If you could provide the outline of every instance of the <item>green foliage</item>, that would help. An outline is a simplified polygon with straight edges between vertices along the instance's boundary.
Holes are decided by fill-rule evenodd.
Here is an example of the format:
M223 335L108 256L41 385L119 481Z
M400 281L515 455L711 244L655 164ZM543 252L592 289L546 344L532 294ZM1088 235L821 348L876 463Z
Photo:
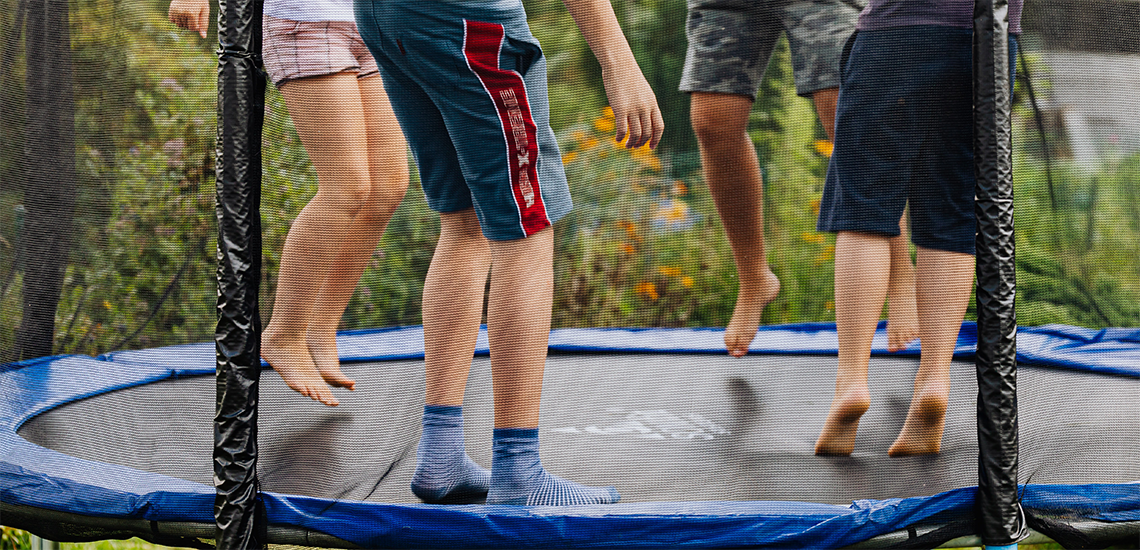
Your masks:
M1088 173L1062 163L1053 167L1056 208L1044 184L1043 163L1030 157L1015 168L1015 187L1017 242L1018 321L1022 326L1058 323L1090 327L1123 327L1140 325L1140 209L1140 154L1107 163L1095 172Z
M144 347L211 339L214 322L214 150L216 42L173 28L166 18L164 1L80 0L72 3L73 47L76 69L79 192L70 263L57 316L56 352L98 354L119 347ZM555 326L724 326L732 312L737 283L732 257L700 171L688 121L688 98L675 90L685 50L683 0L642 0L615 4L615 10L667 117L666 143L658 152L614 147L598 65L560 0L525 0L533 30L548 54L553 123L561 141L576 207L557 229ZM1043 157L1021 82L1016 110L1015 175L1019 323L1025 325L1138 326L1140 316L1140 156L1116 158L1091 173L1068 165L1063 151L1054 150L1052 193L1045 181ZM767 253L783 289L762 317L765 324L833 320L833 238L814 230L828 151L811 102L795 95L786 41L779 41L748 124L765 176ZM440 229L415 181L375 253L341 324L345 329L419 324L421 286ZM51 169L19 166L24 96L21 43L6 35L0 102L4 145L0 158L0 358L11 348L22 310L18 207L23 199L23 169ZM316 191L316 176L290 122L280 94L268 89L263 154L263 316L270 317L279 258L290 223ZM16 0L1 0L3 29L13 28ZM1047 87L1047 76L1029 56L1039 94ZM1055 144L1057 129L1046 128Z
M590 122L570 127L561 136L567 173L576 209L557 226L555 326L724 326L731 314L737 288L735 265L708 190L696 175L670 176L670 156L660 156L646 148L627 150L612 142L612 113L606 111ZM784 283L784 292L764 314L764 323L788 323L830 319L833 314L830 293L833 250L827 239L813 230L821 180L816 174L826 158L811 150L813 133L786 134L776 147L805 153L776 156L767 171L787 179L768 188L777 190L781 206L769 208L768 228L771 264Z
M686 326L708 320L708 309L717 310L723 294L703 292L726 276L705 258L715 255L700 245L720 228L706 213L712 202L706 193L691 192L689 184L665 176L660 158L646 147L628 150L613 141L613 113L607 110L593 121L573 126L562 135L564 159L576 209L557 225L555 326Z
M212 81L208 80L214 61L198 47L198 37L172 32L163 13L134 3L108 0L87 0L73 4L71 17L76 79L77 166L80 180L69 265L57 314L56 353L97 353L119 347L134 347L201 339L212 333L213 255L212 155L214 126ZM20 317L7 314L18 307L18 277L14 277L2 296L4 339L8 337ZM20 193L2 194L4 211L11 211L20 199Z
M30 534L24 531L7 527L0 527L0 550L25 550L30 548Z

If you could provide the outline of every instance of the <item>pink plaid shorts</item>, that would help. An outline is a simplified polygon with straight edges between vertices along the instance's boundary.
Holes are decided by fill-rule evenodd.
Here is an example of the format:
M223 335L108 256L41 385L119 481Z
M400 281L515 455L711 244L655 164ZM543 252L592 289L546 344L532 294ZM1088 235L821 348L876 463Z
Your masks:
M279 87L286 82L302 78L334 74L344 71L356 71L359 79L378 74L378 66L359 35L355 23L350 21L297 21L264 16L263 60L270 78L275 85Z

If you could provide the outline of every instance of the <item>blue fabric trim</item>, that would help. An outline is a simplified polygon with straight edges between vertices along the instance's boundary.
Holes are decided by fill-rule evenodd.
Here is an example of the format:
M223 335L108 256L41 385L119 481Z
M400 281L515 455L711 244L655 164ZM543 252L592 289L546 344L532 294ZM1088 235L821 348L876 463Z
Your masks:
M424 411L425 415L437 415L453 417L462 417L462 406L438 405L424 405Z
M921 521L953 521L973 514L975 487L966 487L927 497L856 501L849 506L765 501L632 503L600 506L548 507L401 505L354 501L337 501L271 493L263 494L270 522L323 531L364 547L395 546L434 548L489 547L723 547L727 546L840 547L898 530ZM82 460L31 444L15 433L25 421L51 408L97 394L170 378L213 373L215 362L212 343L110 353L98 358L69 355L0 365L0 485L0 501L98 517L212 523L213 487L114 465ZM1018 348L1021 363L1140 377L1140 329L1094 330L1055 325L1019 329ZM715 329L560 329L551 334L552 351L672 351L723 354L723 331ZM1041 513L1058 512L1103 521L1140 521L1140 483L1079 485L1031 485L1024 487L1023 506ZM422 327L342 332L338 338L345 360L362 361L422 357ZM835 353L835 327L827 323L762 328L751 349L755 352L810 354ZM973 357L976 329L970 322L963 326L956 353L961 360ZM885 354L886 333L881 326L875 338L876 354ZM481 352L486 353L486 333L480 335Z
M538 428L494 428L493 433L493 439L496 440L504 438L529 439L538 440Z

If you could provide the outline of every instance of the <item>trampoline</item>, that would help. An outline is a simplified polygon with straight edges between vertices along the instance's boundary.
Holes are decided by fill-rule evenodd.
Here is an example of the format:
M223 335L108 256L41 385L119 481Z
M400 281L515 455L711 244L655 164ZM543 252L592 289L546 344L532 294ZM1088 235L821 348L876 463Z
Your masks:
M885 452L905 417L918 350L887 354L880 333L871 367L872 408L864 419L851 457L817 457L811 451L829 403L834 373L835 332L832 324L764 327L746 358L724 356L721 331L710 329L563 329L552 332L540 427L544 463L551 471L589 483L616 485L623 502L610 506L536 507L419 504L409 490L422 405L422 329L414 327L341 333L339 342L346 372L358 379L358 388L333 409L297 396L269 369L261 376L259 479L271 543L370 548L675 547L929 547L976 542L972 525L978 451L975 434L974 325L964 324L952 373L951 409L940 455L889 459ZM5 522L59 542L137 536L160 543L190 545L214 535L211 457L215 359L213 343L120 352L98 357L62 356L5 365L0 374L3 395L0 484ZM1140 331L1051 326L1019 330L1020 489L1022 505L1034 530L1069 546L1093 546L1140 539L1140 412ZM466 406L468 448L475 460L488 465L491 416L489 363L484 332L474 361Z
M722 331L715 329L562 329L552 332L540 423L544 465L553 473L594 485L615 485L624 497L617 505L549 507L421 504L409 491L423 403L422 328L413 326L341 333L338 344L346 372L360 383L338 408L326 408L295 394L257 360L260 334L262 125L267 113L260 57L261 1L221 2L218 20L215 163L167 173L186 192L211 172L217 184L217 325L213 342L117 352L100 356L64 355L0 364L0 508L4 524L59 542L133 537L176 546L248 548L272 544L344 548L920 548L1053 540L1072 548L1140 545L1140 333L1136 328L1094 330L1060 325L1016 328L1013 247L1011 84L1006 78L1006 1L977 0L975 12L975 159L978 217L977 324L963 324L952 370L951 406L940 455L894 458L885 454L907 410L918 349L887 354L881 326L871 366L872 409L862 419L854 454L848 457L818 457L811 451L831 400L837 340L833 323L765 326L744 359L725 357ZM67 56L62 68L5 48L5 66L26 68L28 120L49 122L9 141L41 156L3 158L19 168L21 189L36 189L22 258L67 259L46 244L72 228L52 214L71 208L73 167L45 170L75 156L76 145L48 131L72 125L47 98L70 97L72 81L50 94L51 76L73 74ZM485 333L474 358L465 412L467 447L475 460L488 466L492 413ZM164 156L151 159L147 148L126 147L126 153L170 170L190 145L179 132L152 143ZM49 328L60 299L31 284L19 315ZM68 29L65 5L26 13L30 40ZM114 345L81 349L118 349L144 331L192 263L188 256L155 297L138 329ZM1129 36L1128 10L1106 2L1094 34ZM38 281L65 272L55 260L8 270L8 280ZM74 324L81 306L106 288L78 282ZM1041 31L1040 39L1063 35L1077 44L1089 41L1076 24L1063 32ZM1049 196L1056 211L1044 125L1038 111ZM36 347L23 358L58 353L47 337L27 341ZM104 136L77 145L104 144L94 159L127 142ZM1084 246L1098 238L1089 197ZM116 242L108 235L92 236L91 255ZM153 82L159 95L180 87L178 78ZM1083 209L1082 194L1062 189L1061 197L1075 196L1066 213ZM191 332L163 343L206 340L205 332ZM139 231L166 237L172 228L140 226ZM25 209L3 228L19 234ZM347 324L357 328L419 321ZM98 319L114 317L110 298ZM101 202L89 208L101 222ZM5 96L5 106L26 106Z

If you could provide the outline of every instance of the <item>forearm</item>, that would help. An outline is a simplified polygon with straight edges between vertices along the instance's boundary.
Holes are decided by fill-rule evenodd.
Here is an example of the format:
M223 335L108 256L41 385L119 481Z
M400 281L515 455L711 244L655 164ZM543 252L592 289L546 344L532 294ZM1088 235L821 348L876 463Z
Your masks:
M610 73L621 71L637 63L621 29L609 0L563 0L564 3L586 40L588 45L600 64L604 75Z

